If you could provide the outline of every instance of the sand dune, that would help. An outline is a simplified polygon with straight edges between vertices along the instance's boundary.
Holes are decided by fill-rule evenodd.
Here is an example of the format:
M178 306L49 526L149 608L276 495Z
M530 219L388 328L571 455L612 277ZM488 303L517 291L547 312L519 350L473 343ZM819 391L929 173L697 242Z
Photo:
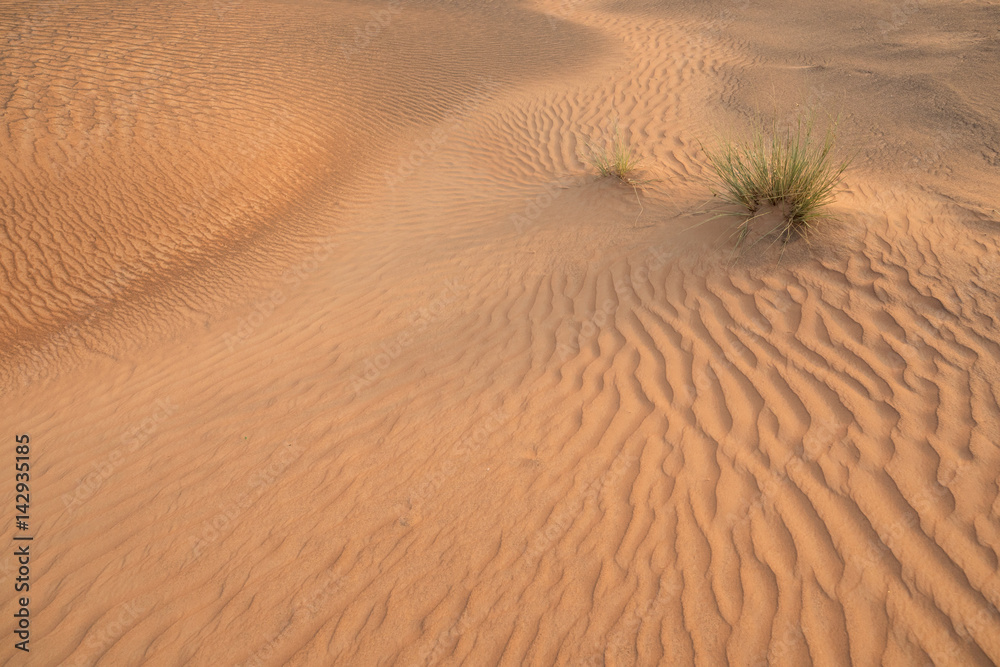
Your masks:
M996 200L1000 110L995 96L998 8L988 3L614 2L559 0L476 4L235 1L210 3L31 3L0 7L2 34L0 361L3 432L32 435L32 653L0 645L3 664L128 665L520 664L599 665L986 665L1000 663L1000 327L1000 220ZM733 261L727 220L711 218L702 142L745 129L756 112L785 123L805 110L840 114L839 151L856 155L828 225L784 250L759 244ZM597 178L581 158L587 139L606 136L614 122L627 129L651 182L639 189ZM8 592L18 565L9 554L0 563Z

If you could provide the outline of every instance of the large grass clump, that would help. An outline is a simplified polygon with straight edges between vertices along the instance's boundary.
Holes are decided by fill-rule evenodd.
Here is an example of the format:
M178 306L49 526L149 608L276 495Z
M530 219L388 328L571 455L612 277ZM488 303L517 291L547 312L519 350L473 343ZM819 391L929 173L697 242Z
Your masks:
M737 205L746 210L736 231L738 249L749 235L754 220L768 212L767 206L778 211L780 222L773 230L785 244L797 233L804 236L820 220L828 215L824 209L834 200L836 189L850 160L837 161L832 154L835 141L835 125L831 124L821 141L815 140L812 122L799 120L795 127L782 130L775 124L768 131L758 122L748 139L742 141L722 140L716 150L706 150L707 157L718 180L714 194L729 203Z
M635 173L641 161L633 152L624 134L615 123L612 132L610 145L598 145L588 142L589 153L588 160L601 176L612 176L630 185L637 185L643 183L635 179Z

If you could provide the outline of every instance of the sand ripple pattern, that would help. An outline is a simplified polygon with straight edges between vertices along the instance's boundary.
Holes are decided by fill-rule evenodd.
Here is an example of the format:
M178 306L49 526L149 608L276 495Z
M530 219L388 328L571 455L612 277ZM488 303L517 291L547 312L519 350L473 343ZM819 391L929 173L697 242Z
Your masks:
M317 237L329 237L347 222L336 210L341 200L366 196L351 186L373 180L383 189L389 145L417 126L457 116L469 98L485 99L531 64L501 67L468 59L468 51L495 44L500 55L511 50L509 28L488 31L482 17L427 7L399 10L367 49L358 51L355 31L383 9L361 5L304 3L290 8L271 2L228 0L201 4L72 2L7 4L1 7L0 132L0 204L4 220L0 272L0 354L6 386L47 375L60 358L82 350L114 357L132 345L206 323L264 285L310 250ZM546 63L548 51L565 49L570 34L529 49L532 62ZM465 27L440 48L430 48L427 37L454 33L453 21ZM542 18L518 28L524 36L541 30Z
M259 281L283 297L235 346L226 342L250 320L246 310L211 317L181 338L94 360L45 384L6 393L3 431L39 433L37 530L49 539L34 566L41 584L33 609L44 664L759 665L990 665L1000 662L1000 321L1000 247L995 222L974 202L938 194L924 182L888 182L863 164L852 172L830 228L784 253L759 249L732 263L723 220L693 229L704 194L697 140L716 117L743 114L749 70L800 64L735 34L743 3L680 7L673 22L656 6L630 11L583 2L542 5L530 16L487 2L486 18L505 17L547 56L581 35L599 35L599 58L506 81L500 56L490 92L459 76L461 58L423 43L414 56L446 90L406 122L392 114L378 160L347 191L272 180L291 143L337 169L326 132L312 114L274 130L266 158L221 200L256 228L295 239L276 250L261 239L262 265L311 267L297 283ZM106 141L81 162L117 159L174 165L133 184L149 216L131 219L117 198L63 185L110 169L84 166L53 180L70 138L34 109L34 84L4 82L12 88L7 127L36 123L37 146L5 164L4 205L17 208L14 249L33 247L41 273L5 259L4 326L45 328L86 300L105 275L67 250L108 224L135 225L121 239L142 239L157 211L195 192L153 133L118 159L116 131L140 133L141 122L109 119ZM616 109L660 179L641 193L592 177L578 158L579 136L601 132ZM244 226L188 222L156 248L239 237ZM250 110L270 98L263 91L203 132L255 131ZM412 19L430 31L452 19L478 40L490 31L475 20L432 13ZM201 108L214 86L197 87L193 73L176 102ZM139 257L143 242L131 241L79 256ZM301 190L306 206L265 226L268 206L289 206ZM374 60L399 47L391 31L370 51ZM334 252L317 253L316 229L334 237ZM34 66L15 49L13 72ZM313 77L305 66L287 85ZM119 175L102 186L127 190ZM31 223L46 211L58 224ZM167 215L156 231L182 224ZM8 644L0 659L16 665Z

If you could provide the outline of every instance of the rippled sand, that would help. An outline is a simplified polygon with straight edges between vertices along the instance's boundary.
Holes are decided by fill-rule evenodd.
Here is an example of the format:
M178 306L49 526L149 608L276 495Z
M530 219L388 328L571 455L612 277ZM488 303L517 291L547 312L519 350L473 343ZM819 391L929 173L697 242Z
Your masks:
M987 2L591 2L263 2L136 3L97 1L0 4L0 392L2 432L31 434L32 452L32 652L15 651L10 633L0 646L2 664L129 665L521 664L598 665L988 665L1000 662L1000 271L998 7ZM702 144L747 128L754 113L783 122L809 112L840 114L839 152L856 156L827 226L784 251L761 244L732 262L727 220L712 218ZM579 155L616 122L628 131L650 182L639 190L597 178ZM1 584L10 592L17 563L0 556ZM14 505L12 472L3 502Z

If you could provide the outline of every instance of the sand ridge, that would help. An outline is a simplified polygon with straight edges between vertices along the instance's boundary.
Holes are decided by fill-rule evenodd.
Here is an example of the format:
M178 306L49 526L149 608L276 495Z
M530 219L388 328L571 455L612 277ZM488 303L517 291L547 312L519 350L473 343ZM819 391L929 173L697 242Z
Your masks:
M402 2L367 42L354 39L383 4L239 2L199 6L127 5L108 19L96 5L68 5L35 21L7 7L5 150L2 397L5 432L28 432L38 444L33 664L738 664L993 664L1000 660L1000 492L1000 361L997 215L990 202L999 111L977 82L990 73L989 4L780 6L776 3L600 3L579 1L462 6ZM842 111L842 150L859 152L829 227L785 251L756 249L733 262L724 219L708 221L702 148L720 128L743 128L754 108L791 118L797 105ZM607 134L614 119L627 128L652 182L640 191L596 178L580 157L587 139ZM45 101L60 75L92 94ZM127 45L136 25L158 38ZM100 120L106 106L135 119ZM6 643L3 664L23 664ZM90 41L64 28L92 26ZM100 60L119 43L118 64Z

